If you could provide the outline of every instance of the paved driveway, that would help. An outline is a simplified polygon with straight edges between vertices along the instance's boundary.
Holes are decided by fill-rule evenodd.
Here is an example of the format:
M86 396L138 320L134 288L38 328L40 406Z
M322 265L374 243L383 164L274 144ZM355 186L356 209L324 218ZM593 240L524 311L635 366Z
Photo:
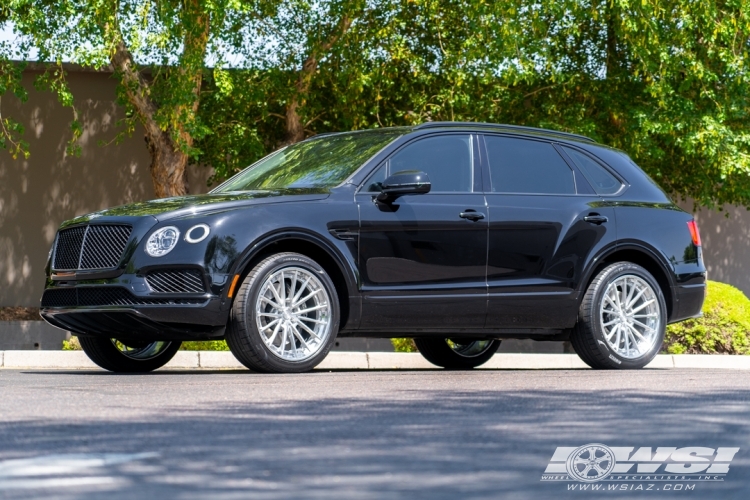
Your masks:
M247 372L160 372L150 375L115 375L97 371L64 372L0 371L0 498L161 498L165 499L306 498L611 498L747 498L750 493L750 372L672 370L627 372L580 371L372 372L321 372L299 375L260 375ZM740 447L723 482L620 481L627 489L595 493L569 489L585 483L540 480L557 446L575 447L589 443L602 443L611 447ZM668 484L682 484L682 491L664 491Z

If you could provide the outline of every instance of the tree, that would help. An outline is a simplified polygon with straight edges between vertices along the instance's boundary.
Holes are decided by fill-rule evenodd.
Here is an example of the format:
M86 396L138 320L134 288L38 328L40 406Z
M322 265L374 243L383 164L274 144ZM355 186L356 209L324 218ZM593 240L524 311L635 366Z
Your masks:
M527 62L521 81L506 80L507 89L497 87L484 94L504 106L489 106L488 118L581 132L628 152L665 189L676 196L693 198L698 205L750 204L750 129L747 121L750 80L747 65L750 34L750 5L747 1L715 0L696 2L685 0L645 0L637 3L624 0L594 0L587 2L571 1L519 2L517 16L508 18L523 23L525 36L518 45ZM506 49L507 38L499 37L487 43L488 53Z
M201 152L195 148L195 141L209 132L198 116L203 78L206 70L208 56L215 55L243 24L251 6L238 0L119 0L11 0L8 18L24 38L27 52L36 49L41 62L65 60L93 68L110 67L119 81L118 95L127 112L126 130L132 132L136 120L143 126L151 160L150 170L156 195L160 197L187 194L186 167L191 158L195 160ZM59 85L64 88L64 72L59 73Z
M271 151L302 140L318 132L332 130L350 130L353 125L336 120L348 99L357 98L358 86L350 84L367 73L370 46L360 41L373 36L381 14L388 11L389 1L366 2L362 0L293 0L271 7L243 28L242 38L254 41L242 46L242 66L236 66L230 70L214 71L208 79L200 110L201 118L213 132L200 139L201 161L214 167L217 178L226 178ZM340 76L347 75L350 85L341 89L340 101L322 108L323 95L329 92L320 85L330 72L333 63ZM356 123L366 128L370 123Z
M19 154L28 157L28 143L22 139L24 131L23 125L9 117L4 117L0 111L0 148L8 150L13 158L17 158ZM25 66L0 58L0 103L4 94L8 91L22 101L27 99L27 93L21 83L21 75Z
M462 1L435 2L416 0L408 3L413 19L430 19L407 38L415 48L412 63L421 61L421 92L406 91L422 100L419 112L430 119L455 119L513 123L584 133L627 152L666 190L676 196L693 198L698 205L715 206L726 203L750 205L750 125L748 121L750 78L747 65L750 42L750 3L745 1L717 0L694 2L687 0L644 0L636 3L625 0L512 0L505 2L472 2L471 9Z
M120 79L122 100L128 109L130 130L135 119L143 123L152 152L154 184L159 195L183 194L185 165L190 161L212 165L223 179L270 151L320 132L413 124L428 120L471 120L538 126L582 133L628 152L661 186L674 195L693 198L698 205L717 206L727 203L750 205L750 146L748 50L750 46L750 2L746 0L504 0L294 0L286 1L120 0L12 0L4 11L46 61L58 61L65 54L74 62L97 66L113 65ZM52 70L46 79L64 97L64 78ZM18 144L19 129L10 129L5 138ZM0 78L0 82L14 82L14 76Z
M391 2L391 19L376 39L381 42L366 79L370 94L363 101L378 102L376 117L363 105L349 108L357 117L348 121L374 126L418 123L425 120L472 120L537 126L582 133L628 152L663 188L675 196L692 198L699 205L715 207L725 203L750 205L750 124L748 120L750 81L747 64L750 45L750 2L739 0L644 0L636 3L625 0L510 0L505 2L452 0L407 0ZM341 102L340 94L347 94L336 75L332 73L321 79L333 83L319 95L328 102ZM322 73L332 67L321 66Z
M14 53L12 45L8 42L0 42L0 103L3 96L8 91L21 100L26 100L27 94L21 83L21 75L26 65L12 62L10 58ZM24 130L21 124L9 117L4 117L0 111L0 148L8 150L14 159L20 154L28 157L28 144L22 138ZM9 6L0 6L0 26L7 21L11 13Z

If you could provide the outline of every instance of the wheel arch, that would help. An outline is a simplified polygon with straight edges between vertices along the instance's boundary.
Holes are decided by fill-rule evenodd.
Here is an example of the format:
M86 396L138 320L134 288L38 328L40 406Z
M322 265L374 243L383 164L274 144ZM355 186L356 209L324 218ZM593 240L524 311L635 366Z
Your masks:
M339 299L340 309L340 329L344 329L350 319L355 319L359 316L350 303L350 298L352 291L357 289L355 276L346 260L332 245L316 236L304 232L292 231L284 231L255 242L235 264L232 275L240 275L240 283L246 277L258 262L271 255L284 252L292 252L304 255L314 260L327 272L334 284Z
M635 244L618 245L600 256L584 280L582 280L581 299L592 282L602 269L611 264L619 262L631 262L644 268L655 278L663 294L667 308L667 317L671 318L677 306L674 302L676 298L672 288L673 286L672 274L667 263L654 251L646 247Z

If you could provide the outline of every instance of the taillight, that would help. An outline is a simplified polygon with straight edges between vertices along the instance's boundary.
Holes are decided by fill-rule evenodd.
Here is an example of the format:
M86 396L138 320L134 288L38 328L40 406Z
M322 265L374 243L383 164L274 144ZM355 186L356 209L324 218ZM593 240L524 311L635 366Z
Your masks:
M688 227L691 235L693 244L696 246L701 246L701 240L696 220L692 220L687 223Z

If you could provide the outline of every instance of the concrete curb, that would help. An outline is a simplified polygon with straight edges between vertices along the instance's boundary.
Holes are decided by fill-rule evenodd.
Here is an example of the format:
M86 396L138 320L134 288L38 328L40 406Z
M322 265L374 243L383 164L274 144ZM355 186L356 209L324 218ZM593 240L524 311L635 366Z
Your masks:
M417 353L357 352L336 351L331 353L316 369L321 371L330 370L360 370L367 369L390 370L408 370L437 369ZM0 351L0 369L100 369L81 351ZM480 369L509 370L564 369L584 369L589 368L574 354L526 354L498 353ZM677 368L750 370L750 356L712 355L659 355L646 368L659 369ZM179 351L176 355L164 368L168 369L245 369L229 351Z

